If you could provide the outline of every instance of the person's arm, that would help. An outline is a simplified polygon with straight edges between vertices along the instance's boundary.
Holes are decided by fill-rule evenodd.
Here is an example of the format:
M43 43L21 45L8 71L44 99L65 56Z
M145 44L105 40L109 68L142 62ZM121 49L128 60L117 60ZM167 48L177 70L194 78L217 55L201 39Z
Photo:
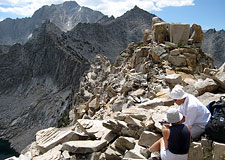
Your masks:
M190 142L191 140L191 136L192 138L191 133L191 131L189 125L185 124L187 126L188 130L190 133Z
M165 149L168 149L168 141L170 133L170 132L169 128L166 128L162 130L163 139L165 144Z

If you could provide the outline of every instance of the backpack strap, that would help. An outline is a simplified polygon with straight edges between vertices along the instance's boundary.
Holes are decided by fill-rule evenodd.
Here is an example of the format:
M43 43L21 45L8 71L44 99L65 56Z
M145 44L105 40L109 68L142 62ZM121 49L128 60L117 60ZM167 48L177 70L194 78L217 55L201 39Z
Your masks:
M212 116L216 115L219 111L220 109L225 108L225 96L221 96L219 101L213 101L211 102L206 106L207 108L210 112Z
M210 102L206 107L210 112L212 116L214 114L214 110L213 106L216 102L217 101L214 101Z
M211 110L210 109L211 114L214 115L216 111L216 115L219 111L220 110L223 108L225 108L225 96L221 96L219 101L216 102L212 104L211 109L210 107ZM212 110L212 112L211 111ZM213 112L213 114L212 113Z

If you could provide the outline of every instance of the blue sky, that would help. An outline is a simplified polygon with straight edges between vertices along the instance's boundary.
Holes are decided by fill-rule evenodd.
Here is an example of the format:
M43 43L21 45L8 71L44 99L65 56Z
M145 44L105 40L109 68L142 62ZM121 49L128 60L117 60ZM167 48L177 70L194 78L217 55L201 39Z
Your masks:
M217 30L225 29L225 0L195 0L194 3L195 5L191 6L171 7L166 7L161 10L163 11L154 11L150 12L153 13L167 22L178 22L191 24L195 23L201 25L203 29L209 29L214 28Z
M81 6L85 6L95 10L101 11L104 14L109 16L113 15L116 17L120 16L127 11L131 9L136 5L141 8L154 14L161 18L167 22L173 22L193 24L197 24L201 25L204 30L214 28L217 30L225 29L225 0L131 0L75 0ZM31 17L35 11L44 5L59 4L64 2L66 0L0 0L0 20L7 18L16 18Z

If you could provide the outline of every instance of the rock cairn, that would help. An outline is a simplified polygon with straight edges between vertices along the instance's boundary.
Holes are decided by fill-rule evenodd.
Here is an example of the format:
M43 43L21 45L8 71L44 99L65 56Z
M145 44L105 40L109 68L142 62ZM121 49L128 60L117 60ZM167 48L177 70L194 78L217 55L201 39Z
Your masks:
M98 54L93 61L90 70L84 74L79 91L75 96L74 109L70 111L69 115L70 119L68 126L63 128L47 128L36 133L36 141L23 150L19 158L13 157L11 159L20 159L49 160L47 159L78 160L82 159L89 160L112 160L145 159L156 156L156 153L142 152L161 137L161 126L159 122L166 117L166 111L171 107L177 107L169 95L172 88L177 85L183 86L184 90L198 97L205 105L214 100L218 100L221 95L225 95L225 64L218 69L214 69L213 59L210 55L203 52L199 47L203 37L201 27L197 25L190 26L186 24L181 24L175 23L169 24L161 21L155 17L153 20L153 29L149 30L144 33L143 41L138 44L130 43L128 47L117 57L114 64L110 64L109 59ZM194 160L213 159L217 160L222 159L224 155L225 145L202 138L199 142L192 142L189 154L189 159Z

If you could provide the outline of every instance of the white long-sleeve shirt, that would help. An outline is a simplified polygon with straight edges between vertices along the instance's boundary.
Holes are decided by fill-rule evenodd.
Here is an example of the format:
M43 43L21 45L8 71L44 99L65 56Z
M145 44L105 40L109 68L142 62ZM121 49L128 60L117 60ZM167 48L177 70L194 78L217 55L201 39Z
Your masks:
M185 117L185 123L191 127L194 125L196 125L202 128L205 128L205 126L209 120L211 116L211 114L207 108L194 96L190 94L187 94L187 96L183 104L180 105L179 109L180 113L182 113Z

